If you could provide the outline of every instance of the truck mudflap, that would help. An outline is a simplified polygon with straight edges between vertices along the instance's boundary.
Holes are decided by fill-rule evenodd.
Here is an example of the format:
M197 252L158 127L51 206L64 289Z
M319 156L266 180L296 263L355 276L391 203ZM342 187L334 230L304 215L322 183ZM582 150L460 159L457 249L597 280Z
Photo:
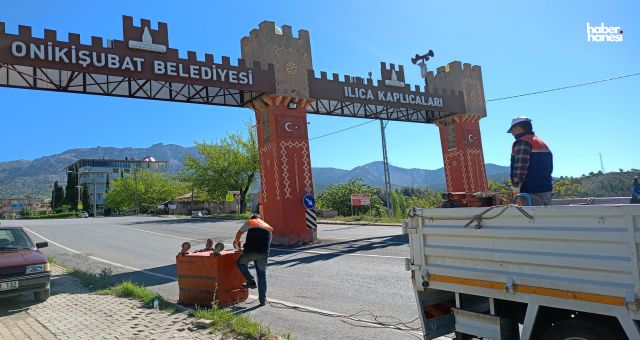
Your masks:
M425 339L433 339L452 333L454 329L455 322L454 315L450 313L450 314L445 315L426 320L425 320L424 324L425 334Z
M479 337L494 339L518 339L513 333L519 331L513 328L513 323L494 315L490 315L454 308L453 307L453 312L455 320L455 330L460 333L469 334Z
M423 288L423 290L416 290L416 299L420 307L419 311L425 339L434 339L453 332L455 322L452 308L455 307L455 296L453 293L435 289Z

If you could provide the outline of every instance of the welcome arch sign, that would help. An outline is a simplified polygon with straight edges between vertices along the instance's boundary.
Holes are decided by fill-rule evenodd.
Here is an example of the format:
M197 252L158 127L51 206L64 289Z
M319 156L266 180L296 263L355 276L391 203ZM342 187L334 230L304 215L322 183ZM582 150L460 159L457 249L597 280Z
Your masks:
M106 39L91 36L90 44L82 44L79 34L72 33L60 40L55 30L46 29L41 36L34 36L30 26L18 26L16 33L8 33L4 23L0 21L0 87L6 87L180 102L196 104L229 106L252 109L256 115L260 161L261 197L264 219L274 226L274 244L287 245L313 242L316 235L306 224L305 207L300 203L305 195L314 192L307 128L307 114L316 114L434 124L439 127L444 160L447 190L457 192L475 192L488 190L478 121L486 115L481 67L455 61L425 74L430 88L406 84L403 65L380 63L380 81L313 70L309 31L299 30L295 37L290 26L276 27L274 22L264 21L241 40L241 58L234 61L228 56L215 57L207 52L202 59L193 51L188 51L185 59L170 45L167 23L158 22L153 28L150 20L143 19L135 25L132 17L122 16L122 39Z

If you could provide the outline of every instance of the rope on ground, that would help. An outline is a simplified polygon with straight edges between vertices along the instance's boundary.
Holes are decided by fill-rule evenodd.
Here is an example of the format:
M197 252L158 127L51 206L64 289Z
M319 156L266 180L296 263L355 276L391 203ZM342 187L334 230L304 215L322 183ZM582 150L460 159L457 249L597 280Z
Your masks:
M316 310L305 308L301 306L291 305L285 303L268 301L269 305L274 308L287 308L302 312L337 318L341 321L352 326L370 328L384 328L393 329L406 332L420 339L422 339L421 327L412 326L409 324L416 322L420 318L416 318L410 321L405 322L394 316L378 316L366 310L362 310L358 312L350 314L342 314L340 313ZM384 318L388 318L394 321L380 321ZM366 319L365 317L370 317Z

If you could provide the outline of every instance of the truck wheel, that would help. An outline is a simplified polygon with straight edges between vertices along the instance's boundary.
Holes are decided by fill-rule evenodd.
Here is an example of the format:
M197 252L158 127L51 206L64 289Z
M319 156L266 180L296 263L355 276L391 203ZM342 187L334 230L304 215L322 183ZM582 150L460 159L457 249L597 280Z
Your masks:
M593 324L585 321L572 319L573 320L567 320L557 323L546 330L542 336L541 340L605 340L607 339L605 330L600 328Z
M35 300L39 302L43 302L47 300L50 296L50 289L47 289L45 290L34 292L34 296Z

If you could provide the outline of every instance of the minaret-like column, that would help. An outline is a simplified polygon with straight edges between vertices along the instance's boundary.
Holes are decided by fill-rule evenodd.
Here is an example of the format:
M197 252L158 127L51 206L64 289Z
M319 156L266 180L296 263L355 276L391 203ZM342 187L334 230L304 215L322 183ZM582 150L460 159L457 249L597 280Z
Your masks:
M308 193L313 195L313 186L307 129L306 108L308 101L300 101L290 108L289 103L291 99L278 96L269 96L254 101L258 133L258 142L260 165L262 217L274 227L273 236L273 244L288 245L314 242L314 230L308 228L305 221L305 208L303 204L303 197Z
M471 193L488 191L488 186L480 133L479 121L480 117L475 115L465 115L461 114L436 121L435 124L440 128L440 134L446 179L447 191L452 192L464 192Z
M481 70L480 66L473 66L467 63L461 64L458 60L438 68L435 76L432 71L427 73L427 82L430 88L440 91L463 91L465 106L465 112L451 113L433 122L439 127L447 188L448 192L464 192L468 193L485 192L489 190L483 153L479 121L486 116L486 109Z
M306 209L302 200L307 193L313 195L313 185L306 116L307 107L312 101L309 94L308 74L312 67L309 33L305 30L298 30L298 37L293 37L291 26L284 25L278 29L273 22L264 21L246 37L241 40L242 55L248 65L259 61L262 65L273 64L275 84L274 93L266 94L246 104L255 111L258 131L258 141L260 164L261 190L261 210L265 221L274 227L272 243L278 245L293 245L303 243L313 243L316 239L316 231L306 226Z

